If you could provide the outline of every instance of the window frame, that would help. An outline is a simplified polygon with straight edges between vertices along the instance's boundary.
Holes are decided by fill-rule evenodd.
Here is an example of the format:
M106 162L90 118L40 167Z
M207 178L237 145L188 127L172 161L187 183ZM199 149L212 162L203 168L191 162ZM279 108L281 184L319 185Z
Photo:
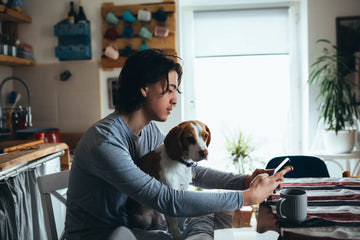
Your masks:
M290 107L289 126L289 145L288 154L299 154L304 152L308 143L306 131L307 127L308 111L305 109L307 105L306 102L308 91L307 85L302 82L301 71L302 70L299 38L300 26L299 22L300 16L300 8L298 0L289 1L279 0L247 0L240 2L235 0L211 1L204 2L200 0L179 0L179 29L181 33L179 37L179 53L183 60L183 64L184 72L183 79L189 79L182 82L183 93L181 106L182 120L189 120L194 118L193 114L195 109L194 90L194 82L189 80L194 79L193 61L195 57L193 39L194 11L219 10L251 9L262 8L287 7L289 12L289 33L290 45L289 49L290 65L290 74L291 78L290 87L291 94Z

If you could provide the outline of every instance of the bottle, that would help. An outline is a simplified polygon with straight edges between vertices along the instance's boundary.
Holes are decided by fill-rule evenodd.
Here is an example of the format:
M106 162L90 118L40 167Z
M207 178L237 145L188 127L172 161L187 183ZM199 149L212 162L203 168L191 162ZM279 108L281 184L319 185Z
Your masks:
M9 36L7 34L3 33L2 35L2 39L3 53L1 54L5 55L8 55L9 53Z
M83 0L79 0L79 9L77 18L77 22L80 23L86 23L87 21L87 20L83 7Z
M70 11L68 13L68 23L73 24L75 23L76 15L76 13L74 7L74 3L72 0L70 3Z

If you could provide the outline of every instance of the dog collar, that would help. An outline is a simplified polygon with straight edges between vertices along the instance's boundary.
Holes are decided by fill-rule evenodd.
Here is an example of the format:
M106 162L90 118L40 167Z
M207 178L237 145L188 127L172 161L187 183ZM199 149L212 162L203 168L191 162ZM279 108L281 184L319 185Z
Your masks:
M181 158L177 160L179 161L179 162L183 164L187 167L191 167L196 165L196 163L194 162L188 162Z

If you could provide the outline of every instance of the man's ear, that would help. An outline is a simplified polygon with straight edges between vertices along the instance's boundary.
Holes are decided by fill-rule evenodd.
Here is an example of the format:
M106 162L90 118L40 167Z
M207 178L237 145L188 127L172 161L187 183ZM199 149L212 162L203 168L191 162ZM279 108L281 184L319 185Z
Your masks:
M146 87L144 87L140 89L141 92L144 98L148 97L147 96L148 88Z

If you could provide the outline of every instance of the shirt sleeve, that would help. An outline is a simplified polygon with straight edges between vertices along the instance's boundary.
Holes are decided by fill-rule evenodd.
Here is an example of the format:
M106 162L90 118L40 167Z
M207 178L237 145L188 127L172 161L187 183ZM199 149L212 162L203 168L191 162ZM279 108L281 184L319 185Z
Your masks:
M241 208L243 204L243 196L241 191L221 192L207 192L185 191L178 191L171 188L145 173L135 165L126 149L116 146L110 142L103 142L95 147L92 151L95 159L101 159L101 161L95 161L91 164L93 171L97 176L107 182L119 191L123 192L132 198L151 208L170 216L181 216L186 217L197 216L216 212L229 211Z
M247 175L243 174L236 174L228 172L224 172L210 168L203 167L198 165L192 168L192 169L195 174L193 181L193 185L203 188L208 189L219 189L240 190L244 190L244 180Z

